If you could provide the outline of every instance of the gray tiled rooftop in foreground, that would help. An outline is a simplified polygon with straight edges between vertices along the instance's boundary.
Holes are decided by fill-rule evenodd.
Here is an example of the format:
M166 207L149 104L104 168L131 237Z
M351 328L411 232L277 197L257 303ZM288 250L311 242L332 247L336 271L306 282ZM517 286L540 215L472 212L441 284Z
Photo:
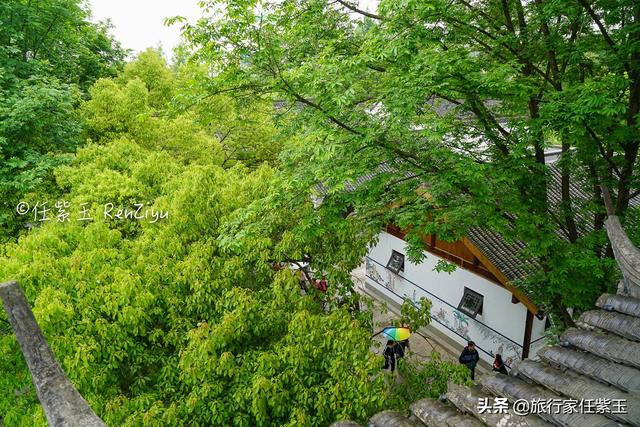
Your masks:
M368 425L378 427L415 426L419 427L462 426L484 426L517 427L550 425L574 427L589 427L627 425L640 426L640 298L640 250L632 245L622 228L618 219L610 213L606 227L619 266L623 274L623 280L616 295L603 294L596 303L597 308L582 314L576 323L577 327L569 329L562 334L559 345L543 347L539 352L540 361L524 360L516 363L509 376L497 373L483 377L475 388L449 384L446 403L430 399L426 399L413 403L406 413L386 411L372 417ZM542 411L536 415L518 416L511 411L513 402L522 398L530 402L536 399L563 401L594 402L598 399L601 407L582 412ZM496 397L507 398L511 409L503 414L487 413L478 409L478 399L488 398L490 403ZM620 401L627 408L621 412Z

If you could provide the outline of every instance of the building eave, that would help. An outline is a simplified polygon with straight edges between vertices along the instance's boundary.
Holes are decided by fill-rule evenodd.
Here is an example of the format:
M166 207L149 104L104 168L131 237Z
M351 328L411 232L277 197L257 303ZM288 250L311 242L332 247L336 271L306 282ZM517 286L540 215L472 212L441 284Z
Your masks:
M462 242L498 280L502 286L511 292L515 298L525 306L532 314L536 315L540 313L540 309L533 303L529 297L513 285L509 280L491 261L483 252L466 237L462 237Z

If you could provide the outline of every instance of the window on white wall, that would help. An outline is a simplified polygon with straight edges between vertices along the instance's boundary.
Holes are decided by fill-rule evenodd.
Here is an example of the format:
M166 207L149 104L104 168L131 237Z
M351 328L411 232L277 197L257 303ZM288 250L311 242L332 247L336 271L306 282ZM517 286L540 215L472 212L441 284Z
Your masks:
M397 274L401 271L404 272L404 255L394 250L392 250L391 256L387 264L387 268Z
M483 295L480 294L466 287L465 286L463 296L458 306L458 310L459 310L471 317L474 318L479 314L482 314L483 299Z

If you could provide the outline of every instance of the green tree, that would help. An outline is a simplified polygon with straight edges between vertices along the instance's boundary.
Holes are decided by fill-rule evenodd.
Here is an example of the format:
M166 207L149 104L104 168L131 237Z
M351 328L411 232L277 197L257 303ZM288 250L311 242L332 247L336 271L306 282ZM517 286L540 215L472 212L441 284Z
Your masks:
M137 78L143 81L149 92L149 103L152 108L160 109L164 109L173 96L173 91L175 87L174 80L174 75L168 67L160 52L153 49L148 49L138 55L135 61L128 63L124 68L124 72L122 78L126 81Z
M156 53L148 52L144 66L129 65L139 73L98 80L80 109L90 143L76 152L71 163L55 168L55 188L46 196L69 202L69 220L59 221L55 209L46 221L16 241L0 247L0 280L19 280L50 345L71 380L107 425L327 425L342 417L363 421L376 412L404 400L381 372L382 360L371 351L371 316L358 308L349 273L361 261L366 245L378 228L344 211L341 193L327 198L316 207L307 191L293 194L290 180L273 166L293 161L286 156L261 162L239 158L225 163L230 154L212 132L228 118L239 128L237 145L250 144L250 129L261 129L257 123L242 124L240 105L217 110L214 103L187 109L180 99L199 99L204 95L186 78L193 70L172 70L172 99L152 107L146 74L165 74L166 63L148 58ZM13 334L0 332L0 385L9 391L0 400L4 421L11 425L44 425L46 421ZM312 288L302 293L299 279L288 269L276 270L273 263L309 260L314 271L327 274L330 284L328 300ZM168 212L168 218L119 219L105 214L105 204L133 208L141 202L144 209ZM423 303L420 309L403 309L404 320L417 326L425 323L429 304ZM252 112L267 126L255 136L266 145L273 128L266 111ZM447 369L436 367L427 377L442 375ZM300 144L295 138L282 144Z
M9 94L0 106L0 178L0 223L2 227L0 234L0 241L9 236L22 224L16 213L16 205L24 195L43 187L51 187L51 172L54 167L65 162L69 158L60 154L72 151L79 142L80 124L74 111L79 99L79 92L73 87L53 79L33 77L22 84L19 91Z
M114 75L122 64L125 53L108 33L109 23L92 24L88 22L89 14L79 0L47 0L35 2L23 0L7 0L0 5L0 122L0 241L15 237L24 224L15 214L16 205L27 194L51 188L53 168L69 159L65 154L73 152L80 142L81 123L74 111L86 89L100 77Z
M277 135L274 124L278 116L273 100L260 97L242 97L226 96L224 92L212 94L210 81L211 67L184 52L181 66L176 67L176 95L171 102L171 114L190 114L210 135L215 136L222 145L225 153L223 164L229 166L240 163L250 167L256 167L265 162L276 164L280 153L287 139Z
M45 0L34 2L23 0L7 0L0 5L0 14L2 21L0 32L0 63L2 88L15 87L23 80L35 75L54 77L66 83L79 85L82 89L86 89L96 80L107 75L114 76L119 69L126 53L108 33L110 26L109 22L96 24L89 22L90 13L79 0Z
M380 1L377 13L363 12L347 1L302 0L269 2L227 0L204 2L215 15L186 28L185 34L199 51L199 57L218 71L211 81L211 92L287 100L287 119L280 122L282 134L297 135L301 142L287 150L287 178L297 186L293 193L324 183L331 196L352 189L340 198L360 215L411 228L408 237L412 259L421 259L421 234L436 233L445 240L458 239L472 226L483 226L529 244L521 256L536 265L526 282L518 283L545 309L567 324L573 323L565 308L589 308L598 294L611 288L615 276L603 230L604 211L598 184L614 188L617 214L630 216L629 201L640 189L637 179L638 119L640 92L640 5L628 0L610 2L514 1L465 2L427 1ZM549 190L553 172L546 164L545 148L557 144L563 155L555 167L559 174L558 199ZM581 188L577 195L571 185Z
M125 136L101 145L93 144L79 151L73 165L56 169L57 184L68 190L62 197L71 203L70 222L51 221L5 248L7 256L0 259L3 279L20 279L44 333L67 374L108 425L325 425L342 416L363 420L384 406L386 390L382 376L372 379L380 369L380 359L370 352L369 331L342 309L326 315L315 301L301 294L298 283L289 272L248 266L244 258L219 246L218 235L227 217L262 193L274 171L264 166L252 172L240 166L229 169L187 161L172 151L144 148ZM27 388L24 394L7 393L0 402L5 421L10 424L41 425L45 419L33 395L19 351L11 335L3 335L0 347L8 390ZM123 207L142 201L149 207L170 212L164 221L121 221L103 216L104 204L110 202ZM82 203L87 203L94 221L77 221Z
M413 403L421 399L427 398L438 399L447 391L447 382L452 381L458 384L472 385L473 383L470 378L470 370L463 365L441 360L440 355L436 352L432 352L430 356L430 360L417 365L412 364L401 361L398 365L398 371L405 380L402 384L393 384L394 392L390 404L401 410L405 410Z

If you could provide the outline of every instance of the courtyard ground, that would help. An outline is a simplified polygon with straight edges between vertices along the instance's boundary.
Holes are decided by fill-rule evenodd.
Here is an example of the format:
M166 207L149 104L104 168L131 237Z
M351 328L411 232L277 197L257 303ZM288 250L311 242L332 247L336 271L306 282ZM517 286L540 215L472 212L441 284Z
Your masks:
M430 359L433 351L439 353L441 360L457 363L459 354L463 349L462 345L458 348L451 345L451 343L441 339L438 333L431 325L414 332L409 339L409 351L405 358L409 363L419 364ZM374 331L377 332L390 325L390 320L399 318L399 305L393 301L384 299L380 294L371 292L365 284L364 268L360 267L352 272L357 291L371 298L372 304ZM372 339L371 351L382 356L387 339L380 334ZM489 371L489 367L480 362L476 369L476 380Z

